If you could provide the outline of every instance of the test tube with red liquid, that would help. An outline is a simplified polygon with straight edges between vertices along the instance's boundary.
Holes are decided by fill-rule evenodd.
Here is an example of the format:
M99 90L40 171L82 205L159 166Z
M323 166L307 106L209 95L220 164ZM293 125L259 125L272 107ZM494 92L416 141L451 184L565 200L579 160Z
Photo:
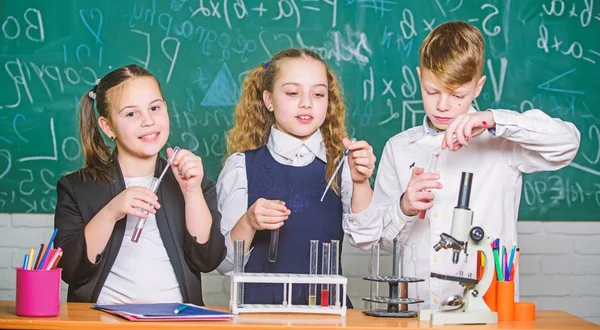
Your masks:
M330 251L331 243L322 243L322 275L330 275ZM321 307L329 307L329 284L322 283L321 286Z

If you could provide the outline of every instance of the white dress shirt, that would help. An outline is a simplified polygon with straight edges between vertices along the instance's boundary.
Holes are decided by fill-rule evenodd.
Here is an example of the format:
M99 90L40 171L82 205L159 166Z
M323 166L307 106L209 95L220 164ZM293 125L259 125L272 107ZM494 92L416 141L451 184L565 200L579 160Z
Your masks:
M221 274L228 275L233 269L233 247L230 234L232 229L248 208L248 184L246 170L245 153L234 153L227 159L223 169L220 173L217 183L218 207L222 215L221 224L221 230L224 236L227 249L227 255L225 259L217 269ZM320 129L304 141L300 140L278 130L273 126L267 143L267 147L270 153L276 161L284 165L301 167L312 163L316 157L327 163L326 150ZM341 197L343 213L343 219L342 224L344 232L349 236L350 244L355 246L368 248L372 241L365 241L365 238L370 238L381 235L381 226L371 221L375 216L377 209L373 200L367 209L357 214L351 213L351 200L353 189L353 182L351 178L348 164L346 161L341 170ZM370 226L373 227L365 237L362 229ZM245 256L244 265L248 260L251 250Z
M441 232L450 234L454 208L457 204L461 172L472 172L473 177L469 208L474 211L473 225L482 227L485 232L484 242L488 242L487 237L500 238L502 244L510 246L517 238L516 225L521 195L522 173L557 170L569 164L574 158L579 147L580 133L573 124L552 118L537 109L522 113L506 110L491 110L496 124L495 128L470 141L468 146L454 152L448 152L445 164L440 171L440 178L443 188L433 190L434 195L433 208L428 211L425 219L421 220L416 216L409 217L403 214L400 208L400 199L408 184L411 174L411 164L428 169L429 158L433 149L440 146L444 135L429 128L425 119L423 125L399 133L387 142L382 155L375 184L374 197L379 209L377 217L383 227L382 249L391 251L393 238L398 238L398 245L406 245L405 262L406 276L414 276L426 279L415 287L409 287L409 296L417 296L425 301L421 307L436 308L441 300L455 294L462 295L463 288L454 282L430 278L430 272L456 276L460 270L464 270L463 277L469 272L476 274L476 254L470 249L469 263L465 264L465 254L461 253L458 265L452 265L452 251L443 249L436 253L432 247L439 241ZM518 298L518 284L514 287Z
M146 220L143 231L137 244L131 240L138 218L128 215L126 219L126 228L120 249L97 300L97 304L140 303L171 302L183 302L182 294L172 265L163 243L156 221L155 215L150 213ZM150 188L154 175L149 176L125 178L126 187L139 186Z

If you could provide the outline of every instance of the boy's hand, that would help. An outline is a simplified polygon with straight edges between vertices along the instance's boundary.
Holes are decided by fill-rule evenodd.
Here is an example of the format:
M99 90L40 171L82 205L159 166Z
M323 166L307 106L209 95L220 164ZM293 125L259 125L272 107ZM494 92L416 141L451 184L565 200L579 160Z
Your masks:
M191 152L182 148L176 155L171 165L171 167L184 196L184 197L191 193L202 193L201 183L203 179L204 173L202 159ZM167 157L170 158L173 153L173 148L167 148Z
M442 185L439 181L439 175L435 173L425 173L423 168L414 167L412 171L412 175L400 203L401 211L407 216L414 216L423 210L427 210L433 207L434 194L428 189L441 189Z
M444 139L442 143L442 148L447 148L452 151L457 151L463 146L468 146L468 141L478 136L487 129L495 127L495 122L491 111L485 111L481 112L469 113L468 114L457 116L446 130Z
M276 200L268 200L260 197L246 212L246 216L251 227L255 230L273 230L282 226L284 222L292 212L285 206L285 202Z
M349 138L344 138L343 141L344 147L349 149L348 162L350 169L351 177L354 183L363 183L371 177L374 171L376 158L373 152L373 148L365 141L357 141L351 144Z

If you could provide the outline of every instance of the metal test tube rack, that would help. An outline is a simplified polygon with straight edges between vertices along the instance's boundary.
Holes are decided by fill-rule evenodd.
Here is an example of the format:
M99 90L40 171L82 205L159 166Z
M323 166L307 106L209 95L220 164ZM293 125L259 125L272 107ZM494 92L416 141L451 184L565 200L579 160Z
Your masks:
M417 316L417 311L408 311L408 305L423 302L423 300L408 297L408 283L424 282L424 279L404 276L403 265L404 250L402 247L400 255L401 274L397 277L397 250L396 252L397 239L393 240L393 255L392 276L380 276L378 270L372 269L372 275L363 279L368 281L388 283L389 289L389 296L379 296L377 291L369 297L362 298L364 300L372 303L387 304L387 309L371 309L362 312L368 316L386 317L401 317L405 318ZM373 249L377 251L372 254L372 258L377 258L377 262L373 263L378 265L379 253L379 246Z

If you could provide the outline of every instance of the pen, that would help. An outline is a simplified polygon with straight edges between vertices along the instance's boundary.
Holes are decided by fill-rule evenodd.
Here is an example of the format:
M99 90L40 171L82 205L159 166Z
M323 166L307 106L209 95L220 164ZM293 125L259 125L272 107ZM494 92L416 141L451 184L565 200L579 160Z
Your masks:
M182 304L180 307L174 310L174 314L177 314L186 309L189 306L186 304Z

